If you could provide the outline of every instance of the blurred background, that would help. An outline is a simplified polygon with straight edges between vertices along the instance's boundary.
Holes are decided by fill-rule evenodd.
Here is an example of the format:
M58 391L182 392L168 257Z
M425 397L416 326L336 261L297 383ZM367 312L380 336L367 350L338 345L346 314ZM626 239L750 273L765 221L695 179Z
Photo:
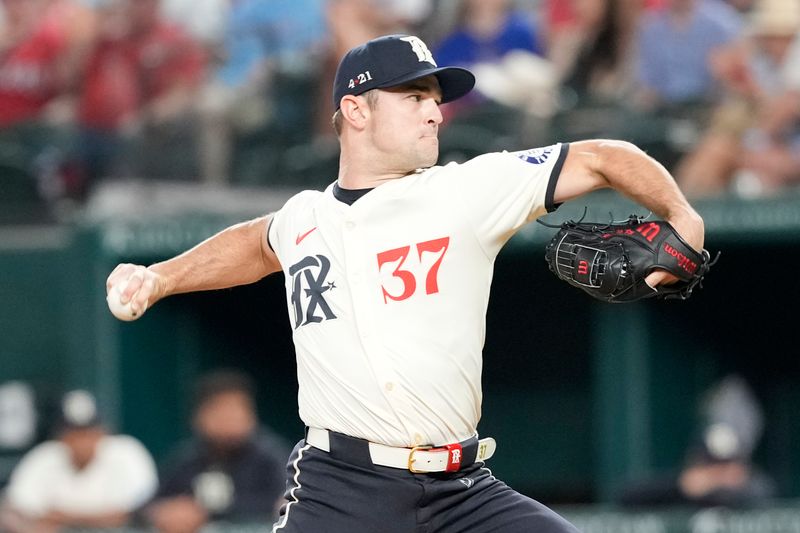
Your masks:
M426 41L440 65L466 65L478 75L474 93L444 108L440 162L462 161L488 151L519 150L565 141L602 137L631 140L668 167L706 220L708 249L724 253L703 287L687 302L649 302L620 306L598 304L556 280L544 265L543 249L552 231L532 224L512 239L497 261L485 348L483 434L496 437L501 448L491 464L494 473L525 494L562 509L586 531L699 532L800 530L800 374L793 314L800 292L792 277L800 227L800 0L0 0L0 297L0 487L7 484L21 456L51 437L63 393L78 388L92 391L108 429L138 438L159 465L192 430L192 385L208 371L233 366L255 379L259 421L291 444L303 436L297 413L294 357L280 274L248 287L170 298L135 323L118 323L106 309L104 280L118 262L152 263L175 255L230 224L272 211L302 188L323 188L337 178L338 143L332 128L330 87L338 60L350 47L385 33L413 33ZM641 208L603 191L546 217L551 222L580 217L586 204L592 218L624 218Z

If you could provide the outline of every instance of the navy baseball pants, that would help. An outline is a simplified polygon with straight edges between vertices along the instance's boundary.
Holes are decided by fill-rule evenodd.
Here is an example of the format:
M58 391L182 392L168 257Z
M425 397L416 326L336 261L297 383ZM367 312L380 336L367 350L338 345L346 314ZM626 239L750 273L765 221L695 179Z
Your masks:
M469 464L470 451L464 446L465 463L459 472L449 473L415 474L405 470L375 465L371 463L367 441L330 432L330 452L320 450L300 441L294 448L287 467L286 503L272 533L520 533L579 533L576 528L547 507L514 491L492 475L482 462ZM477 451L471 450L473 459Z

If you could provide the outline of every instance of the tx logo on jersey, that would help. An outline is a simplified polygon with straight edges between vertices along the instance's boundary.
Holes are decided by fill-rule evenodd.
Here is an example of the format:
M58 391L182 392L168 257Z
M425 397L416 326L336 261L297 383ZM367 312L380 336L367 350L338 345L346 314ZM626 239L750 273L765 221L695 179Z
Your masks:
M337 318L324 298L323 294L336 288L335 283L326 279L330 270L330 260L322 255L306 257L290 267L289 273L292 278L292 289L291 302L294 306L295 328L311 323L316 323Z

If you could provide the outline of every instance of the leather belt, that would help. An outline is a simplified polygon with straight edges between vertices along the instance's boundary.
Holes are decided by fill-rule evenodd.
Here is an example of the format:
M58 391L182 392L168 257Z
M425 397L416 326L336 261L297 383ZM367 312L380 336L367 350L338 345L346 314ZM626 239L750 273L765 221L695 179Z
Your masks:
M368 446L370 458L373 464L388 467L408 470L415 473L454 472L461 468L463 460L463 448L461 443L450 444L436 447L428 446L421 446L409 448L387 446L382 444L369 442ZM309 427L306 436L306 443L326 452L330 452L330 432L324 429ZM475 461L483 461L492 457L496 449L496 441L491 437L478 440Z

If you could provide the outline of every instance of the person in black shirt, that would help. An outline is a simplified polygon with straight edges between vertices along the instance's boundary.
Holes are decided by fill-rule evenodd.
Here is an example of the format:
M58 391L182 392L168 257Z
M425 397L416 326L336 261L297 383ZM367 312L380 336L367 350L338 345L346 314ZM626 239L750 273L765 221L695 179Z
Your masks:
M776 496L775 480L753 462L752 456L763 432L764 416L760 403L747 382L738 375L729 375L707 391L701 404L697 435L692 440L687 450L684 463L678 471L632 481L621 488L617 497L618 503L629 508L667 506L750 508L766 505Z
M216 371L202 378L197 386L193 424L195 436L179 448L160 476L160 487L156 495L143 512L148 522L164 533L188 533L197 531L206 523L215 521L238 522L272 522L283 500L282 496L285 484L285 469L290 450L281 439L265 428L259 427L253 398L254 394L253 385L247 376L233 371Z

